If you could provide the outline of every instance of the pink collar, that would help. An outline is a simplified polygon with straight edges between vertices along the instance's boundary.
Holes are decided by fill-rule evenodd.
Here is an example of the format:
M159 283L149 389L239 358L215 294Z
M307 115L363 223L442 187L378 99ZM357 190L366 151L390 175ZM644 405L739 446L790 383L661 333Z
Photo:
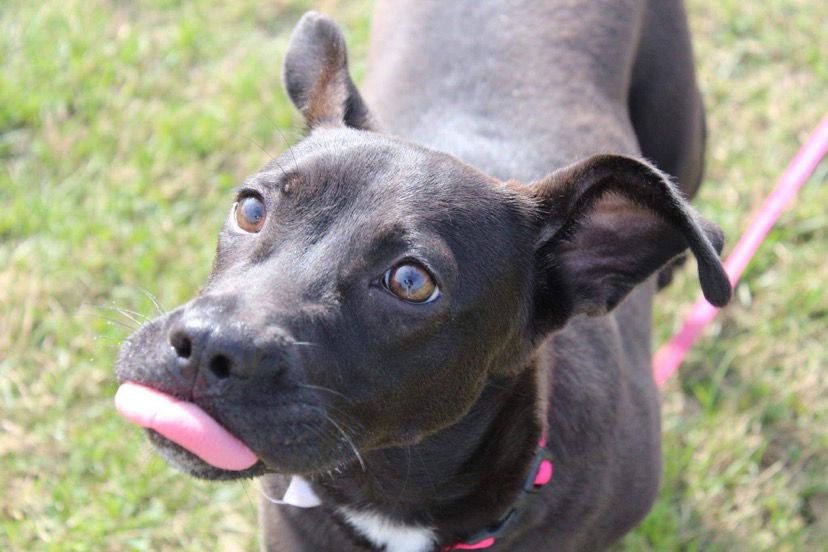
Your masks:
M440 552L447 552L453 550L476 550L489 548L493 546L498 538L503 537L513 522L520 518L531 502L532 496L537 494L540 489L550 481L553 473L553 465L551 455L546 449L546 439L544 436L538 444L529 474L526 479L517 498L504 515L484 529L468 538L466 542L441 547ZM319 506L321 502L305 479L299 476L293 476L285 493L281 500L270 497L261 490L265 499L275 504L296 506L302 508L311 508Z
M531 497L537 494L540 489L550 481L553 473L553 465L551 455L546 449L546 439L544 436L539 443L531 469L516 500L504 515L485 529L471 536L466 542L442 547L439 552L445 552L453 550L474 550L490 548L494 545L497 539L503 537L514 521L520 518L529 505Z

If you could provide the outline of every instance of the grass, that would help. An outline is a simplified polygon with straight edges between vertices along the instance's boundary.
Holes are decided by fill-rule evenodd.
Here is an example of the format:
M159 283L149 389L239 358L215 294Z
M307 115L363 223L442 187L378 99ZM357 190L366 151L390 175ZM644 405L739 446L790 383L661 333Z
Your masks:
M182 477L153 455L138 431L119 418L110 406L116 385L111 371L115 350L133 324L104 308L115 305L151 315L154 308L144 288L168 308L189 298L208 274L214 242L234 186L267 160L266 152L282 150L299 125L279 82L280 62L291 25L310 5L336 15L346 28L357 75L363 73L369 4L302 0L214 2L71 0L0 0L0 466L0 550L255 550L256 484L209 484ZM828 289L826 164L775 228L744 277L732 305L717 319L664 392L665 477L661 499L645 522L620 545L619 550L825 550L828 537ZM696 205L735 240L805 136L828 108L828 74L824 46L828 30L828 3L804 0L746 3L733 0L689 0L701 80L710 113L707 180ZM698 290L689 268L659 297L656 312L658 342L674 332Z

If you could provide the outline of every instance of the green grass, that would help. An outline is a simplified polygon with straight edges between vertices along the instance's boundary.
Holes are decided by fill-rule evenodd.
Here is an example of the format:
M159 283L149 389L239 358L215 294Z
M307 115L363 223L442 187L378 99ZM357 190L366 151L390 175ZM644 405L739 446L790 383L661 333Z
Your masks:
M299 123L280 86L280 64L290 26L311 5L333 13L346 26L356 73L363 73L369 4L306 0L211 2L144 1L0 0L0 467L0 550L254 550L256 484L208 484L180 476L153 455L139 433L112 410L114 353L132 323L102 308L113 304L151 315L154 306L141 289L147 289L167 308L189 299L208 273L215 243L234 186L268 159L265 151L280 151L296 133ZM762 247L737 291L734 303L712 326L664 393L665 478L661 499L643 525L619 546L620 550L825 550L828 539L828 266L828 190L825 163ZM748 3L731 0L691 0L690 7L701 79L710 114L707 180L697 203L705 214L721 223L732 244L806 135L828 108L827 3L801 0ZM657 302L658 341L675 331L698 290L689 268Z

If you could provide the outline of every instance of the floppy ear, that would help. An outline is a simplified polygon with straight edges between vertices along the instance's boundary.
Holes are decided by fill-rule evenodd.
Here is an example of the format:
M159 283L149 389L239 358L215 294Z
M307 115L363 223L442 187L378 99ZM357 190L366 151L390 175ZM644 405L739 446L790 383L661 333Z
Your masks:
M346 125L362 129L374 129L372 117L349 75L347 60L347 48L341 29L331 18L310 10L303 15L293 31L284 62L283 73L283 82L290 98L303 115L310 129L323 125L334 126Z
M698 260L698 274L705 297L715 306L724 306L730 299L731 285L717 255L723 244L723 235L718 227L695 213L681 197L667 177L652 166L630 158L612 155L598 155L556 172L546 179L530 186L543 221L535 250L536 281L534 318L539 333L562 327L571 316L582 313L594 316L605 314L616 306L632 289L689 247Z

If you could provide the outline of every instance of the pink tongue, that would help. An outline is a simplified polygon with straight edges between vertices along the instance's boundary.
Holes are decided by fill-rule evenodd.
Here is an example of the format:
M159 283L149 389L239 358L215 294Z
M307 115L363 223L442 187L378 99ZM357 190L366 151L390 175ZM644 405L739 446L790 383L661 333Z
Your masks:
M139 384L127 382L120 386L115 397L115 406L119 413L129 421L143 427L152 429L216 467L228 470L240 471L249 468L257 462L257 458L252 451L195 404L179 400L157 390Z

